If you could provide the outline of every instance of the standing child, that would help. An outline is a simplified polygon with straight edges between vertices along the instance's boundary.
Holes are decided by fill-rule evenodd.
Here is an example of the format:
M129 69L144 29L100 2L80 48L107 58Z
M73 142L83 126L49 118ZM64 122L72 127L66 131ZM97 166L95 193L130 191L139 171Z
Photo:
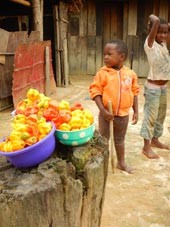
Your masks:
M137 76L134 71L124 65L124 61L126 60L128 52L127 45L123 41L119 40L114 40L106 44L104 48L104 60L105 66L99 69L94 78L94 80L91 84L89 88L90 96L94 100L96 104L99 109L99 130L102 136L105 136L108 140L110 136L109 127L109 121L114 121L114 126L113 130L114 134L114 141L117 158L117 168L132 174L133 169L125 164L125 137L127 129L129 118L129 111L132 106L134 112L133 117L133 123L136 124L138 120L138 101L137 97L139 90L139 86L137 82ZM109 112L108 107L108 102L112 100L113 115Z
M144 46L145 53L146 53L150 69L148 75L144 88L145 103L144 106L144 116L140 134L144 139L144 144L142 152L147 157L153 159L160 157L153 151L151 147L156 147L169 150L170 146L164 144L159 141L159 137L163 134L163 124L166 116L167 100L167 88L166 84L170 79L170 56L166 44L168 37L168 32L169 26L167 22L163 19L159 18L152 14L149 17L149 33L146 39Z

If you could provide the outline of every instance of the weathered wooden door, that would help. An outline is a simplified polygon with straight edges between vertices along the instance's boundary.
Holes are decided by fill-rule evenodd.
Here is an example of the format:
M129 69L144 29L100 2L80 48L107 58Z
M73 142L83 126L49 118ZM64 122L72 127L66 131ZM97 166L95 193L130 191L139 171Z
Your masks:
M103 43L104 45L107 41L115 39L123 39L123 2L117 2L111 1L113 2L106 3L104 4L103 21Z
M103 65L103 50L104 44L108 41L112 39L123 39L123 10L124 5L123 1L119 2L115 1L106 2L101 0L100 4L96 1L92 1L88 0L81 10L79 15L74 14L70 15L69 34L68 42L69 50L68 52L69 56L69 74L85 74L94 75L99 68Z

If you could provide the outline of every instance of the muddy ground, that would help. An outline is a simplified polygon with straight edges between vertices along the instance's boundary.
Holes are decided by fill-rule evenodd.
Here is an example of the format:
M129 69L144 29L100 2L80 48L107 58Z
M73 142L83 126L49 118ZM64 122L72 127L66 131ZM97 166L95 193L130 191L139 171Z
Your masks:
M134 174L128 174L117 169L112 173L110 162L109 163L109 167L105 195L105 199L101 223L101 227L170 227L170 151L154 148L155 152L160 155L160 158L156 160L152 160L148 159L143 155L141 153L143 143L142 139L139 135L142 119L143 105L144 101L143 94L143 89L144 79L139 79L139 82L141 89L139 96L139 120L137 125L131 125L130 121L126 138L126 159L128 163L135 168ZM98 110L94 102L89 99L88 90L88 86L92 80L92 76L84 76L76 77L72 76L70 79L70 85L66 88L57 88L56 94L52 95L59 101L64 99L70 102L80 101L84 106L92 111L95 117L97 128L97 120ZM0 112L0 137L7 135L10 129L10 112L14 109L13 108ZM170 144L170 133L167 128L170 127L170 86L168 83L168 106L167 115L164 127L164 133L161 139L164 143ZM116 162L116 155L115 157L115 164Z

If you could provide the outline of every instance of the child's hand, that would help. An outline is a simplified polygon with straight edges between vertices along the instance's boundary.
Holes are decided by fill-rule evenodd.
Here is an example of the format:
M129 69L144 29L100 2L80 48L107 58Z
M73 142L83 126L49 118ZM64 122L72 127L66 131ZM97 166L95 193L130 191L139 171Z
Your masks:
M138 121L138 114L136 113L134 113L132 119L132 123L130 124L135 125Z
M105 109L101 111L101 113L105 120L109 121L114 120L114 115L113 115L106 109Z

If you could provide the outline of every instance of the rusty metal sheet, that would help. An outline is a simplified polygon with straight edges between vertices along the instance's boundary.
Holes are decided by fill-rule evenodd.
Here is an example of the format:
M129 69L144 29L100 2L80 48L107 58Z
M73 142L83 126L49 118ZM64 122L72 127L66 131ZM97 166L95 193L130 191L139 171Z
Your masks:
M14 59L14 66L13 81L12 92L14 107L15 107L17 103L25 97L28 89L31 88L37 89L40 92L44 93L45 91L45 48L47 45L51 47L51 42L49 41L45 41L43 42L35 42L31 44L23 44L19 45L16 51ZM52 67L51 65L50 69L50 73L53 77ZM52 59L50 59L50 62L52 62Z

